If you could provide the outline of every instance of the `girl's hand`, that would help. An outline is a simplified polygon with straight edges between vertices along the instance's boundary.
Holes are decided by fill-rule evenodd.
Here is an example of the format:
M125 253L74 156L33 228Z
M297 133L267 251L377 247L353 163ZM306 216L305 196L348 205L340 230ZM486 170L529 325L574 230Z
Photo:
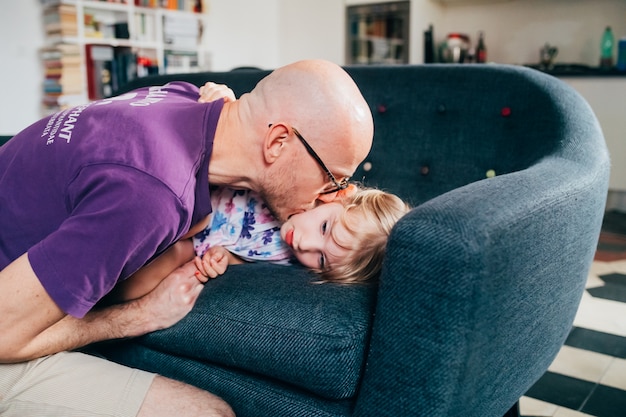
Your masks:
M194 262L198 271L195 276L202 282L206 282L208 277L215 278L225 272L229 263L229 254L227 250L221 246L213 246L208 249L201 259L199 257L195 257Z
M235 96L233 91L225 85L221 84L217 84L212 82L207 82L201 87L199 92L200 96L198 100L199 103L207 103L218 99L223 98L225 102L231 102L236 100Z

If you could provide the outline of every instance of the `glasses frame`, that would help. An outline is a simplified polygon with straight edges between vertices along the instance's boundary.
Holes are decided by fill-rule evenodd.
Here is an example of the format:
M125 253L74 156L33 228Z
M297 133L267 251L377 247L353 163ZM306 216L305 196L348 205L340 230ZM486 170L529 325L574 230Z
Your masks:
M291 128L296 136L302 143L311 157L313 158L326 174L334 186L332 189L321 192L321 194L329 194L334 193L347 188L348 187L349 177L343 178L340 182L336 178L323 162L319 156L305 139L296 128L292 126ZM269 125L271 128L272 124Z

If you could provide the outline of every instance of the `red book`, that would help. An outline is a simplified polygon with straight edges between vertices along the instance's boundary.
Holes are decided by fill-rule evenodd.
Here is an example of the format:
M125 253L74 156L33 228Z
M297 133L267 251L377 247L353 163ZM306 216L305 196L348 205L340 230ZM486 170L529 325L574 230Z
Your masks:
M88 44L86 47L86 57L88 96L89 100L98 100L110 96L113 91L113 71L114 49L112 46L104 45L94 45Z

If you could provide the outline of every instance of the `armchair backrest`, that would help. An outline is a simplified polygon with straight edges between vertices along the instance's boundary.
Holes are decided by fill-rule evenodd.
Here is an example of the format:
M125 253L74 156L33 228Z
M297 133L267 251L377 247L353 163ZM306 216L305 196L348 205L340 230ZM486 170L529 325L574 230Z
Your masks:
M557 79L525 68L497 65L431 65L396 69L376 91L363 90L378 111L375 122L376 136L367 171L361 167L366 183L386 188L420 204L397 225L390 238L379 290L370 349L355 415L366 416L375 408L377 416L421 415L426 416L501 417L545 372L570 331L599 237L608 186L609 160L601 130L591 108L576 92ZM376 69L364 69L354 73L357 83L376 84Z

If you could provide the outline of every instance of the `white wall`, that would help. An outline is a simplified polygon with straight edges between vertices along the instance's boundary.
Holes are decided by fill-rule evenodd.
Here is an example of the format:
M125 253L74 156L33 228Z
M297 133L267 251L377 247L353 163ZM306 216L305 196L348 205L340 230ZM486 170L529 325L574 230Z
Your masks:
M39 48L43 45L44 37L39 0L28 0L12 1L2 0L2 13L0 13L0 135L13 135L23 128L40 118L41 113L42 86L43 70L38 55Z
M243 66L254 66L267 69L275 68L297 60L308 58L323 58L339 64L344 63L344 34L345 8L342 0L210 0L204 42L211 57L211 71L227 71L233 68Z
M279 51L278 47L280 27L279 22L279 0L211 0L204 3L209 5L204 37L204 42L211 57L210 71L227 71L239 66L254 66L264 68L275 68L279 62Z
M440 23L444 18L445 8L440 6L439 4L431 0L411 0L411 5L410 18L411 22L410 33L410 47L409 62L413 64L423 63L424 46L423 41L423 32L429 29L429 25L433 25L435 40L442 38L446 35L442 32Z
M325 59L340 64L345 63L345 8L343 0L280 0L280 16L279 20L280 32L280 39L278 45L280 51L278 64L282 65L302 59Z

